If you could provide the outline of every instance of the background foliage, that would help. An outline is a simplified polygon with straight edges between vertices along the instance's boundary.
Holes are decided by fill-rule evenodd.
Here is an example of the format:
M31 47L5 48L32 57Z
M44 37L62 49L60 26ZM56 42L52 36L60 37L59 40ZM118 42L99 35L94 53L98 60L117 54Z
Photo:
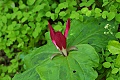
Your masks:
M11 79L14 75L15 74L24 71L23 65L23 61L21 61L24 57L25 55L29 53L29 50L31 50L37 47L41 46L45 44L47 39L45 36L45 34L47 30L48 21L53 24L54 29L63 31L65 27L62 26L65 26L64 22L69 18L78 20L85 23L84 18L85 20L84 16L98 18L102 18L106 21L111 21L111 23L116 24L116 27L120 22L120 0L58 0L60 1L52 0L1 0L0 3L0 54L0 79L7 80L11 80ZM113 79L117 79L119 76L118 72L119 68L114 65L116 64L115 60L116 60L118 64L119 58L119 53L115 53L113 50L111 53L111 48L108 46L115 46L116 48L115 44L119 45L119 41L115 42L116 41L110 42L109 43L107 48L106 45L107 44L109 40L104 40L100 39L101 43L98 42L100 41L94 41L97 43L93 44L91 40L94 40L95 36L89 41L87 42L94 46L96 46L96 48L100 54L100 65L98 68L99 73L102 74L99 78L100 79L107 75L108 79L108 80ZM107 30L103 33L105 34L110 34L116 30L113 25L112 28L104 28ZM116 35L112 35L108 37L115 36L117 37L115 38L120 38L120 33L116 33ZM103 50L99 49L96 45L96 44L100 43L100 48L103 48ZM90 28L83 31L87 31L88 33L92 33L87 30L92 29L89 27ZM104 37L103 36L99 34L100 32L98 31L98 36ZM92 27L92 22L91 18L89 21L91 22L90 24ZM119 51L119 47L117 46L118 50L116 51ZM99 28L100 27L96 27L96 29ZM84 36L81 35L80 38ZM87 41L85 41L84 39L83 43ZM115 51L117 50L114 47ZM114 38L114 40L118 40L116 39ZM108 69L107 71L104 69ZM80 25L82 24L77 24ZM106 46L106 51L105 49Z

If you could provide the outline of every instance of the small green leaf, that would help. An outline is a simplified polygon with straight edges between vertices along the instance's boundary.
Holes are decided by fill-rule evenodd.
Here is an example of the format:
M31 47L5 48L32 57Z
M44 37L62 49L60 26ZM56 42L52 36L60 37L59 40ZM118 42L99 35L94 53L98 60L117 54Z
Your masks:
M81 11L83 14L87 14L86 13L88 10L88 8L84 7L86 8L82 8Z
M120 54L120 43L117 41L109 41L108 46L107 46L109 51L114 55L115 54Z
M18 7L21 9L25 9L26 7L26 5L24 4L22 4Z
M70 14L70 18L80 19L79 18L79 13L75 11L72 11L71 16Z
M87 11L86 16L90 17L91 15L91 11L89 11L91 10Z
M28 18L27 17L23 17L21 20L22 23L26 21Z
M101 14L102 10L98 8L95 8L95 18L97 18L101 16Z
M67 8L68 7L68 3L66 2L62 2L64 3L61 3L58 5L59 9Z
M109 12L107 15L108 19L107 17L107 20L110 21L114 18L115 18L115 13L113 12Z
M29 5L33 5L34 4L36 0L27 0L27 4Z
M103 11L102 14L102 18L106 19L107 15L108 15L108 11Z
M58 14L63 17L66 15L66 12L64 11L62 11Z
M112 74L116 74L119 70L118 68L114 68L113 70L112 68Z
M119 53L116 59L115 64L116 67L120 67L120 54Z
M51 7L54 9L58 6L57 5L56 3L53 3Z
M106 5L110 2L106 1L102 4L102 7L106 6Z
M103 11L99 8L95 8L95 13L99 13Z
M55 14L52 13L51 16L51 18L54 22L55 18Z
M79 20L82 21L83 21L83 15L79 15Z
M41 31L40 23L36 23L36 27L32 35L33 35L34 38L36 38L39 34Z
M60 12L60 8L58 6L55 10L55 13L59 13Z
M2 16L2 22L6 24L7 22L7 17L6 16Z
M120 3L120 0L116 0L116 1Z
M113 77L109 77L105 80L114 80L114 78Z
M49 10L48 13L47 11L45 15L48 17L50 17L51 16L51 12Z
M115 20L119 22L120 22L120 14L116 14L115 16Z
M105 68L110 68L111 67L111 63L109 62L104 62L103 65Z
M116 38L120 38L120 32L118 32L115 34Z
M21 11L18 11L17 14L17 18L18 20L22 18L23 15Z
M112 4L109 8L110 12L118 13L117 12L117 10L115 6L113 5Z

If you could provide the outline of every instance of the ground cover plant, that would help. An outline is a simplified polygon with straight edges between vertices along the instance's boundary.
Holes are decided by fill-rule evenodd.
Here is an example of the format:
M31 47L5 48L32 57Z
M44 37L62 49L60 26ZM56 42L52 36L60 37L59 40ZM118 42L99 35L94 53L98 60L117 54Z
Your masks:
M120 17L120 0L57 0L59 1L53 0L2 0L0 3L0 61L0 80L58 80L75 80L73 79L80 80L120 80L120 74L119 70L120 66L120 45L119 41L120 35L119 31ZM50 24L54 30L54 37L56 33L55 32L60 31L61 38L55 38L57 37L50 38L51 36L49 28ZM70 29L66 29L67 26L70 26ZM63 46L67 46L64 49ZM60 55L61 52L64 55ZM62 47L61 50L60 43ZM56 49L55 44L57 47Z

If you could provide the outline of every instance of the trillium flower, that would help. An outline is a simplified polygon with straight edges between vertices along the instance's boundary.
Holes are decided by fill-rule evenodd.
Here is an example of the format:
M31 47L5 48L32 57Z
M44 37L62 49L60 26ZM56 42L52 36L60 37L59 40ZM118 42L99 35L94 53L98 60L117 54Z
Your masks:
M57 31L55 31L52 27L48 21L48 26L50 30L50 36L52 41L56 47L60 52L62 54L65 56L68 56L68 51L72 49L74 49L74 47L72 47L68 49L66 48L67 44L66 40L68 35L68 32L70 28L70 19L68 19L66 24L66 28L64 32L64 36L62 33L63 32ZM52 56L52 59L55 55L56 56L56 54Z

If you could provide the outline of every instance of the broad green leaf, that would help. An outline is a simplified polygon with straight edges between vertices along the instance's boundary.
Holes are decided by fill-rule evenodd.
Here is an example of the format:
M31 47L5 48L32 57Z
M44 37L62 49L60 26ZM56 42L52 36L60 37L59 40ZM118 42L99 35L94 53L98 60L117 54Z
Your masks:
M80 20L75 20L71 21L71 25L70 30L68 35L67 44L68 42L68 47L73 46L79 44L86 43L87 45L87 43L93 46L97 51L101 51L102 48L105 48L108 43L109 40L115 39L115 36L109 33L110 34L104 34L104 32L108 32L108 30L104 28L108 23L110 26L108 28L112 30L113 34L116 32L117 32L117 30L118 26L116 25L114 21L111 21L109 22L105 20L101 19L96 19L91 17L87 18L89 17L85 18L85 16L83 22L78 21ZM93 24L94 22L94 26ZM113 28L114 27L116 28Z
M20 74L16 74L12 80L41 80L38 74L35 69L36 68L31 68L33 69L30 69L26 71L25 72Z
M21 74L15 75L16 76L12 79L15 80L26 80L30 79L29 76L30 74L31 79L35 78L37 80L75 80L94 80L96 79L98 74L97 73L93 68L93 67L97 67L99 62L99 58L94 48L87 44L83 44L75 46L79 49L76 51L71 51L67 57L65 57L61 55L59 55L53 58L53 60L50 59L50 58L54 53L58 53L58 52L54 45L53 46L52 42L51 42L46 45L40 48L33 50L31 54L27 55L24 60L25 62L26 67L28 70ZM37 75L36 73L37 71ZM39 73L39 77L38 75ZM41 79L38 79L39 78Z
M41 79L46 80L93 80L97 78L97 74L96 71L93 70L92 67L96 67L98 66L99 58L97 54L94 49L90 46L86 44L83 44L76 46L78 49L78 51L76 51L70 52L68 57L59 56L54 58L55 59L51 60L44 61L43 65L38 66L36 69L38 73L41 77ZM84 55L84 60L83 58Z
M109 51L114 55L116 54L120 54L120 43L117 41L109 41L108 46L107 46Z

